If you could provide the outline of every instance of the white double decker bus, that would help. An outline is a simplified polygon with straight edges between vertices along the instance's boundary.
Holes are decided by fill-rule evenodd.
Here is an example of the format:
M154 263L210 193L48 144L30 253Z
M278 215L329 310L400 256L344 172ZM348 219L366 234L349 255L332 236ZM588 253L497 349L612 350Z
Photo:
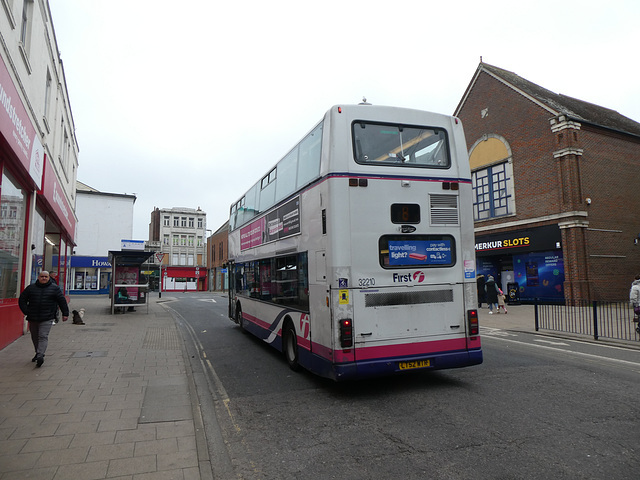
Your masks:
M292 370L304 369L337 380L360 378L418 369L443 369L482 364L477 308L471 177L462 124L457 118L417 110L363 104L336 106L286 155L257 181L230 209L229 257L229 317L242 328L283 352Z

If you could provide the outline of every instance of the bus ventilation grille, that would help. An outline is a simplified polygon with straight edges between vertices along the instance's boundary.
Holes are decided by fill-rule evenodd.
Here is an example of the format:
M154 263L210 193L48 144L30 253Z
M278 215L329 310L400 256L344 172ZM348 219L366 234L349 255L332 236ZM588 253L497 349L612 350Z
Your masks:
M410 292L378 293L365 294L365 307L372 307L391 306L404 305L453 302L453 290L436 290L432 291Z
M458 197L454 195L444 195L434 194L430 196L430 203L431 225L459 225L458 204Z

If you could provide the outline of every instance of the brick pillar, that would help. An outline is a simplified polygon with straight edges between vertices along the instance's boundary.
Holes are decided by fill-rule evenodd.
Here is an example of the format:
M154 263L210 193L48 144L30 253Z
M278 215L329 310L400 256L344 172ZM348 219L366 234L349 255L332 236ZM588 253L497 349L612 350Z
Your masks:
M578 219L574 221L560 223L562 242L565 274L564 291L565 297L567 304L571 305L575 300L591 300L591 284L587 264L586 229L588 222Z
M563 115L559 116L550 120L551 130L556 136L557 150L553 152L553 157L557 160L561 213L568 214L559 225L561 230L565 272L564 292L567 303L572 305L575 300L591 300L591 288L588 269L587 256L586 229L588 225L587 212L583 210L583 205L580 166L583 150L579 144L579 133L581 125Z

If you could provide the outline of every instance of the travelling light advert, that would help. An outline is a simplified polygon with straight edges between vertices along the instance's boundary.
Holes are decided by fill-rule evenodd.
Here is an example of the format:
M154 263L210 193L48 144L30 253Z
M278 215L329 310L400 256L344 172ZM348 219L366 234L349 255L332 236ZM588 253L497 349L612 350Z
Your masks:
M449 240L435 240L431 241L411 240L403 241L389 241L388 245L389 249L389 265L400 266L439 265L448 265L452 263L452 257L451 244Z

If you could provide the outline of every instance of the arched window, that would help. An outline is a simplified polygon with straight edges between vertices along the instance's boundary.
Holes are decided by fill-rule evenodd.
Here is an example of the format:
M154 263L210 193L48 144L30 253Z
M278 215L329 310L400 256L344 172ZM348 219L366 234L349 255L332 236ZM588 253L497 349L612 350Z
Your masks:
M485 135L472 146L470 153L470 163L472 175L474 219L476 221L515 214L515 200L513 182L513 174L511 150L507 142L503 137L496 135Z

